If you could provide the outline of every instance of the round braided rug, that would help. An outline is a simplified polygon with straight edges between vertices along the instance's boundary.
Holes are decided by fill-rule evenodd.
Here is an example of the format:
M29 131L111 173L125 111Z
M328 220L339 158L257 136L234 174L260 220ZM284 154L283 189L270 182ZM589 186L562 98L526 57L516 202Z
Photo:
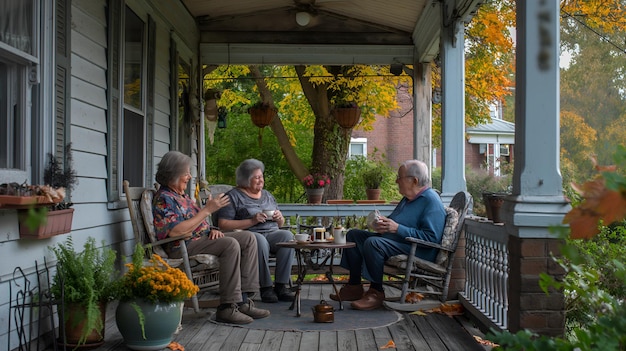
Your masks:
M330 323L315 323L312 308L316 305L320 303L320 300L301 299L301 316L297 318L295 309L289 310L291 302L266 303L255 301L256 307L270 310L271 314L269 317L256 320L250 324L240 325L236 325L244 328L283 331L315 331L367 329L386 326L398 322L403 316L399 313L382 307L375 310L364 311L351 309L349 301L343 303L344 309L339 311L339 303L331 300L326 300L326 302L335 307L334 316L334 322ZM215 313L210 318L210 322L218 324L227 324L215 321Z

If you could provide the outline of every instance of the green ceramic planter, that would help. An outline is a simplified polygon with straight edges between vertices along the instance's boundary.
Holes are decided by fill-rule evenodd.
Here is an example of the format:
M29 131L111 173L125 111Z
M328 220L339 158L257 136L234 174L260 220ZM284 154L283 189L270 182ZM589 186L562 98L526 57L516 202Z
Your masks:
M120 301L116 311L116 322L118 329L122 335L125 343L128 348L134 350L161 350L168 346L172 339L174 333L180 324L182 316L182 306L183 302L163 303L154 303L141 299L130 301ZM140 317L132 304L136 304L142 312L144 316L144 320L145 340L143 337L140 322Z

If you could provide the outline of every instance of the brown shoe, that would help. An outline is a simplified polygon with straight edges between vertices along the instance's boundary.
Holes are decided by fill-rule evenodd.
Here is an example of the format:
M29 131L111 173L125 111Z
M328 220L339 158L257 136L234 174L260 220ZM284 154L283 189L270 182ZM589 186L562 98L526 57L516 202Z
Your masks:
M339 294L330 294L330 298L335 301L339 301L339 297L341 297L341 301L353 301L361 299L363 296L364 290L362 284L354 285L346 284L340 289Z
M372 288L370 288L361 299L352 302L351 305L353 309L362 310L369 310L376 309L382 306L385 298L385 293Z

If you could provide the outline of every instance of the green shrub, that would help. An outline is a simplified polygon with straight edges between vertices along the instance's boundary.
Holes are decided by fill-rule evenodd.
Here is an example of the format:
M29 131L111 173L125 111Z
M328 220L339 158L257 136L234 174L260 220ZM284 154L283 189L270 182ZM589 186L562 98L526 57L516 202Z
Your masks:
M468 192L472 195L474 202L473 212L477 215L486 216L485 206L483 202L482 194L486 192L503 193L511 193L512 176L509 174L497 177L490 174L487 170L481 169L476 169L466 168L466 183Z
M347 160L344 178L343 199L367 199L365 191L366 187L363 177L363 173L367 170L375 167L380 170L383 175L382 181L380 185L381 193L381 198L388 201L399 200L401 197L398 192L398 188L395 182L395 177L398 171L389 166L385 161L385 154L379 155L376 149L368 159L362 156L355 156Z

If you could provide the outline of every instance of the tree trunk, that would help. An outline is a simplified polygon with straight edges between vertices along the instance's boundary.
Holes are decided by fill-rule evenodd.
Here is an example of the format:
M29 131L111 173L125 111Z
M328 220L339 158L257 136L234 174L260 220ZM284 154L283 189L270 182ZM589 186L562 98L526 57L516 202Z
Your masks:
M270 128L277 138L278 143L292 171L298 179L302 179L309 173L306 167L299 158L289 140L288 136L280 119L281 118L274 118L270 124ZM268 88L263 76L257 66L250 65L249 68L255 80L261 96L262 101L269 102L271 106L275 106L271 97L271 93Z
M341 128L330 114L330 98L332 93L326 84L319 84L313 85L308 78L304 76L305 66L295 66L303 91L312 109L315 116L314 133L314 141L312 155L312 166L310 171L328 174L332 181L324 193L324 200L331 199L343 199L344 172L345 166L352 129Z
M317 172L329 175L332 181L324 193L324 199L343 199L344 172L352 129L341 128L330 114L330 92L326 84L313 85L308 78L304 76L305 66L295 66L304 93L315 115L314 134L314 141L312 155L312 165L309 171L296 154L290 142L280 118L274 118L270 126L292 171L299 179L303 179L307 174ZM270 90L267 86L263 76L257 66L250 65L249 68L255 80L261 96L262 101L269 103L273 106Z

